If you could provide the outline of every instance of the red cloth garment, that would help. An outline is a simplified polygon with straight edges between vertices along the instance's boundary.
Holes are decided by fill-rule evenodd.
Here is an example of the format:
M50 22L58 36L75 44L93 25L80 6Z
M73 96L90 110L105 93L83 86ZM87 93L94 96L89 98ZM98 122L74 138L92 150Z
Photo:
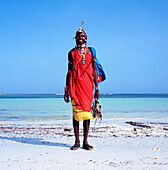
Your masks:
M75 48L71 51L73 62L73 68L70 72L69 90L69 94L71 98L71 102L74 99L76 103L76 107L81 110L90 112L93 98L94 82L93 72L92 61L92 57L90 53L86 52L85 59L85 64L83 65L81 61L82 57L81 57L77 48Z

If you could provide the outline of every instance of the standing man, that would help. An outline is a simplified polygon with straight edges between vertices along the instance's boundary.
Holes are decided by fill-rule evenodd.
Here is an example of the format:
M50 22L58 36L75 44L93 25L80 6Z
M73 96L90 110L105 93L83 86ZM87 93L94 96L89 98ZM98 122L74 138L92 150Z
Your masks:
M97 73L96 68L96 54L94 58L93 58L90 50L86 45L87 40L87 36L86 32L82 29L83 21L80 27L76 33L75 40L76 38L76 47L71 50L68 54L68 74L67 72L65 91L64 98L65 102L69 103L69 96L70 94L73 111L73 125L75 136L75 143L71 148L72 150L76 150L80 147L79 132L79 121L83 121L84 135L83 145L83 149L89 150L93 150L93 146L89 145L88 142L88 136L90 123L90 119L93 119L92 114L90 113L92 101L93 99L93 92L95 88L95 93L94 98L100 99L99 98L99 90Z

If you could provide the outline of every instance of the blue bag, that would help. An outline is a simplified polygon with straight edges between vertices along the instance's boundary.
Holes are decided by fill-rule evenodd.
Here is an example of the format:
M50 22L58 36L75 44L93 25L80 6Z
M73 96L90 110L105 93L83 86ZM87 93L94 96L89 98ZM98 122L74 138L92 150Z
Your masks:
M99 62L96 56L96 68L98 76L98 82L103 82L106 78L106 76L102 66ZM95 49L92 47L88 47L90 50L92 55L92 59L94 59L95 55Z

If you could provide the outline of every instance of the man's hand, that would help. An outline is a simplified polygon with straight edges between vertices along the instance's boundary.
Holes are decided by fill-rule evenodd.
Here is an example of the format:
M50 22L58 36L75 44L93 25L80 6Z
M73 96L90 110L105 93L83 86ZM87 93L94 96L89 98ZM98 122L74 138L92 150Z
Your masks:
M64 101L67 103L69 103L69 96L68 91L65 91L64 97Z
M99 90L95 90L95 94L94 97L95 99L99 99Z

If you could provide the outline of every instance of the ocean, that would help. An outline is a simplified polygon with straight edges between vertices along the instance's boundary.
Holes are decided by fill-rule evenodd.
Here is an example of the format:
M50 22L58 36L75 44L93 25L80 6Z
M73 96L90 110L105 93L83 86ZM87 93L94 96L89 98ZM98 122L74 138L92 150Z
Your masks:
M47 95L39 94L41 95L27 95L24 94L20 95L0 95L0 121L9 121L13 122L18 121L49 121L64 120L68 120L72 119L72 109L70 103L65 103L62 95L55 95L51 94ZM99 100L103 107L102 111L103 115L103 119L122 118L136 118L159 119L168 119L168 94L118 94L112 95L106 94L101 96Z

